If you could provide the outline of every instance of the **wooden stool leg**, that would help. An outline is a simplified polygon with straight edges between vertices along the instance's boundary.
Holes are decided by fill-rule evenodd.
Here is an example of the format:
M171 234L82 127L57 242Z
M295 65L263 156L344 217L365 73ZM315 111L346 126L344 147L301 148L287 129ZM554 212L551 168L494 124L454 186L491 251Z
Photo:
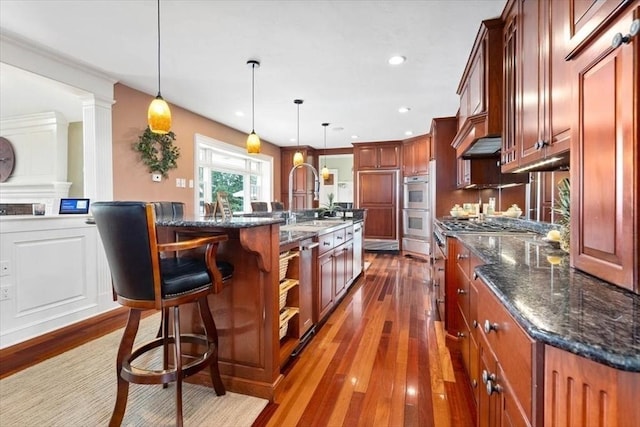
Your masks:
M173 307L174 319L175 361L174 361L176 372L176 425L179 427L183 427L182 398L182 382L183 378L182 363L181 338L180 334L179 311L179 306Z
M166 371L169 367L169 308L163 308L162 313L162 320L161 324L163 341L163 369ZM168 388L168 384L165 383L161 386L164 388Z
M109 425L111 427L120 426L125 414L128 396L129 383L121 377L121 373L124 360L131 355L134 342L138 329L141 315L141 311L136 309L130 309L128 319L120 344L117 355L116 371L117 377L117 393L115 405Z
M211 313L207 297L198 299L199 308L200 312L208 339L211 342L215 345L214 353L209 367L212 383L215 391L218 396L225 395L226 391L220 376L218 364L218 337L216 325Z

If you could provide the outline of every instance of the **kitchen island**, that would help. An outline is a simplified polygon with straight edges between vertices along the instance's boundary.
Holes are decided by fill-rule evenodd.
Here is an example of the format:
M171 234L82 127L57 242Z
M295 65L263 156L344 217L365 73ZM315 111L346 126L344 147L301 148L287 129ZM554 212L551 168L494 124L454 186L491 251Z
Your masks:
M571 268L568 255L553 247L538 234L495 234L452 233L456 240L451 277L447 278L448 297L457 301L453 305L461 314L446 327L456 338L477 404L479 422L494 419L525 425L564 425L565 420L572 420L573 425L584 425L589 420L604 420L602 425L627 425L630 420L640 419L640 410L635 400L640 392L640 295L610 284Z
M223 381L228 390L274 400L278 385L282 378L281 368L299 345L303 337L317 322L313 315L313 303L316 299L316 270L318 237L353 228L353 220L301 222L285 226L281 218L261 217L235 217L225 221L209 217L186 217L178 219L157 218L158 233L166 240L174 239L181 233L227 233L229 240L219 245L216 259L231 263L234 267L233 277L225 283L221 292L210 296L210 304L219 334L219 365ZM191 311L187 307L181 314L181 322L186 330L200 331L201 327L195 305ZM194 376L193 382L210 385L207 376L203 374ZM287 263L283 266L281 254L285 255ZM282 295L283 283L286 287L287 294Z

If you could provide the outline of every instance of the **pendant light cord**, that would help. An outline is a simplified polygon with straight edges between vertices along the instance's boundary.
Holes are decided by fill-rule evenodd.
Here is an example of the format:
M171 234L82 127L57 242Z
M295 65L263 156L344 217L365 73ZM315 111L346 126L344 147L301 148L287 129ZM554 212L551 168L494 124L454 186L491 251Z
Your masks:
M160 44L161 46L160 37L160 0L157 0L157 31L158 29L157 42L158 46L157 47L158 72L158 94L159 98L161 96L161 92L160 81L161 81L160 74Z
M255 117L255 96L254 92L255 74L255 63L252 63L252 133L253 133L255 129L255 125L254 121Z

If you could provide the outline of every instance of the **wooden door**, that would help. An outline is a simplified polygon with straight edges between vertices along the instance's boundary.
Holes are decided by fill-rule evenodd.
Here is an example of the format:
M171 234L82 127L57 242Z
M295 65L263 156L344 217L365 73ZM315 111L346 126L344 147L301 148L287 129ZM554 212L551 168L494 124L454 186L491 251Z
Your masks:
M317 309L317 318L315 319L316 323L323 319L332 307L333 302L334 262L334 258L333 251L330 251L318 258L318 297L316 311Z
M397 171L384 171L358 172L358 207L362 209L367 209L367 219L365 223L364 237L372 239L390 239L394 240L398 238L397 228L398 194L398 188Z
M354 148L354 160L355 168L358 170L376 169L378 166L378 158L377 149L372 146L363 146Z
M615 49L610 45L613 35L618 32L626 34L629 30L632 20L640 15L640 2L635 1L627 13L615 22L576 57L573 94L576 111L572 137L571 159L572 205L571 257L574 266L597 277L638 292L637 270L638 266L638 239L637 235L638 217L638 156L637 151L640 128L637 124L638 116L638 86L640 82L637 69L639 37L634 37L630 42Z
M542 139L544 108L544 101L541 97L544 85L541 60L545 39L543 32L544 26L543 22L545 1L533 0L521 0L519 26L519 44L520 48L517 54L518 62L520 66L519 75L521 79L520 87L517 94L517 113L518 119L515 132L520 134L518 141L518 149L519 165L535 162L543 156L544 151L539 143Z
M400 167L400 145L383 145L378 148L377 152L378 156L378 167L381 168L391 169L395 169Z

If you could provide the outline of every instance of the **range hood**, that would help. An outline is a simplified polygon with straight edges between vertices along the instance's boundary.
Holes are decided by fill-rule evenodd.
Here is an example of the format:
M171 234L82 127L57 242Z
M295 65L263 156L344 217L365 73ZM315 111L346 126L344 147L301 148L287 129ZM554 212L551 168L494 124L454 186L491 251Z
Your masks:
M489 115L485 112L467 117L452 142L452 146L456 149L456 156L464 159L481 158L499 158L502 142L500 125L489 123Z
M491 158L499 158L502 144L502 139L500 135L495 136L487 136L478 138L472 141L470 146L463 152L461 156L463 159L484 158L490 157Z

